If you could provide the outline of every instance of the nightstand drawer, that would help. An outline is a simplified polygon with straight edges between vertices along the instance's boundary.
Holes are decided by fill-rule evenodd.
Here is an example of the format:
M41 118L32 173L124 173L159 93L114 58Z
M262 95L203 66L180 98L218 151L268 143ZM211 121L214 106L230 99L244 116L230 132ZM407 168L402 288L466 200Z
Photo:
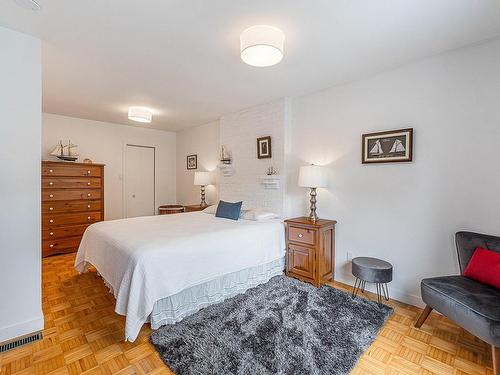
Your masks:
M290 241L302 243L310 245L314 245L315 243L316 230L307 229L305 228L297 227L290 225L288 228L288 240Z

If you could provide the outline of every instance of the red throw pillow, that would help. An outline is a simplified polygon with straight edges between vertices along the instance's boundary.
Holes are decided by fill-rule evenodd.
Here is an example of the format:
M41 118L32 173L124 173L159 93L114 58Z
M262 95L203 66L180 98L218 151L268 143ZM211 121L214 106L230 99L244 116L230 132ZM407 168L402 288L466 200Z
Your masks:
M488 285L492 286L500 290L500 253L479 247L477 247L472 256L464 272L464 276L482 283Z

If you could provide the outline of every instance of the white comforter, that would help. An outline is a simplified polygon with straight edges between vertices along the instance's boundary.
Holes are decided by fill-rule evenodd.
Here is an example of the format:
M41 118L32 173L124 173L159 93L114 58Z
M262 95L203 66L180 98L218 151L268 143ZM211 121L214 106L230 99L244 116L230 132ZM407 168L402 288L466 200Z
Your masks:
M80 272L85 272L89 263L95 267L112 289L116 299L116 313L126 315L125 340L134 341L142 326L151 313L155 302L175 294L186 288L211 280L225 274L256 266L276 260L284 256L285 243L283 222L276 220L258 221L240 220L236 221L218 218L213 215L201 212L183 214L152 216L101 222L91 225L85 232L76 257L75 268Z

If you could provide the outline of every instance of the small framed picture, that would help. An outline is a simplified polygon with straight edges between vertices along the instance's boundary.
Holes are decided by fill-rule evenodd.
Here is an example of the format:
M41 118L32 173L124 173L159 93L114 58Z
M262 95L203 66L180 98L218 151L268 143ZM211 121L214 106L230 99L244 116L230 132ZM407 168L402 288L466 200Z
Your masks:
M257 138L257 155L258 159L271 158L272 158L271 142L271 138L270 136L266 136L266 137Z
M366 164L377 163L402 162L408 162L412 161L413 155L413 128L402 129L365 134L362 135L362 163Z
M195 154L193 155L188 155L187 158L187 169L190 170L197 169L197 155Z

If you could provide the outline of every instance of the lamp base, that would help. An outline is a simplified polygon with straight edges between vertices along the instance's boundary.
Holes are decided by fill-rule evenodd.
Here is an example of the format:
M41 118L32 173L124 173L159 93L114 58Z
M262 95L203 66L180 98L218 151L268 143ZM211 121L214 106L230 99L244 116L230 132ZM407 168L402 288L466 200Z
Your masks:
M316 192L316 188L311 188L310 193L310 213L308 218L309 220L310 221L314 223L319 220L319 219L316 213L316 198L317 194Z
M200 207L207 207L208 205L205 199L205 186L203 185L201 185L201 198Z

